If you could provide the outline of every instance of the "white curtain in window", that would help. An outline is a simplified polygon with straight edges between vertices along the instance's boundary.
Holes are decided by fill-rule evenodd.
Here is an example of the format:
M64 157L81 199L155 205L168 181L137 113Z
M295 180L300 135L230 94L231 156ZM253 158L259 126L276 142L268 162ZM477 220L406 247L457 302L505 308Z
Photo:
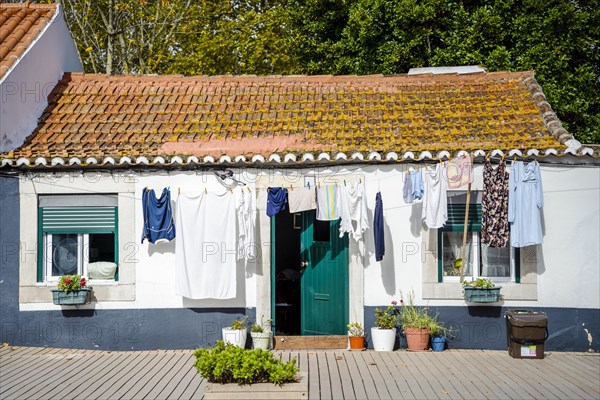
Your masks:
M510 277L510 251L509 247L499 248L493 248L481 243L482 258L480 275L488 277Z

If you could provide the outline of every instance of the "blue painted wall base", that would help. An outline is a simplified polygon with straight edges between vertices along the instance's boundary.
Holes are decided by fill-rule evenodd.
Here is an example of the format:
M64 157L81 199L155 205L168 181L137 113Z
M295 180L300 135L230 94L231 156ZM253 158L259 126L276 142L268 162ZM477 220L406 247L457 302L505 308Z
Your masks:
M439 320L452 329L452 333L448 340L447 348L484 349L504 350L508 348L507 344L505 312L513 308L486 306L471 307L461 306L447 307L430 307L430 311L434 315L439 312ZM545 351L600 351L600 341L588 341L588 337L596 338L600 336L600 309L546 308L537 308L519 307L519 309L527 309L546 312L548 319L549 336L545 344ZM374 313L376 308L384 308L388 306L365 307L365 324L367 334L374 325ZM406 342L403 336L399 336L396 347L406 348ZM371 338L367 335L367 341L368 347L372 348Z

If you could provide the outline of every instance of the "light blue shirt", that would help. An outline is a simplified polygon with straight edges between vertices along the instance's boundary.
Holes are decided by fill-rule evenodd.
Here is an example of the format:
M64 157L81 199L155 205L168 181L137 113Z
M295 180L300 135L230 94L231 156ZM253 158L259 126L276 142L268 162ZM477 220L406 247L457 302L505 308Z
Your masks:
M541 219L541 210L543 206L543 193L540 169L538 161L532 161L526 165L521 161L512 163L509 181L509 191L508 218L510 225L510 242L512 247L523 247L542 243L543 239Z

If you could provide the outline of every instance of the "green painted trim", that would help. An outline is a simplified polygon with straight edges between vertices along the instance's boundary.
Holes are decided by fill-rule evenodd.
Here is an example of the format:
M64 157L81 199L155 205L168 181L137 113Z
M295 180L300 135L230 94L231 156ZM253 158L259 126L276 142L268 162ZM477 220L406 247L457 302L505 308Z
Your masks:
M275 221L276 215L271 217L270 218L270 236L271 242L270 249L271 261L270 259L271 279L271 328L272 332L276 332L276 303L275 298L276 282L275 278L276 264L276 231L275 233L276 226Z
M107 229L85 228L75 228L71 229L41 229L42 233L55 234L95 234L112 233L116 233L116 229Z
M44 264L43 266L44 256L43 242L42 221L42 208L38 208L38 244L37 265L38 263L37 270L37 282L39 283L43 282L43 272Z
M515 283L521 284L520 258L521 254L520 249L521 248L516 248L514 249L515 269Z
M117 266L114 277L114 280L118 282L119 278L119 254L118 221L118 207L114 207L114 218L115 222L114 235L114 245L115 257L114 261Z
M438 279L438 283L442 283L443 281L443 265L442 258L443 260L442 253L443 250L442 245L442 230L438 229Z

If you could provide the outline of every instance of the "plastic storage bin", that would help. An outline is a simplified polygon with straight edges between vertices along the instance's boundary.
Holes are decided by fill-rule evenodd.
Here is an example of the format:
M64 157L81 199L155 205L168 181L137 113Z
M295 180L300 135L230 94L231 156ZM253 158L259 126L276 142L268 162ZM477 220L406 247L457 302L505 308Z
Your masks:
M544 359L544 343L548 336L548 322L546 314L542 312L527 310L510 310L505 313L507 332L507 342L509 355L514 358L525 358Z

